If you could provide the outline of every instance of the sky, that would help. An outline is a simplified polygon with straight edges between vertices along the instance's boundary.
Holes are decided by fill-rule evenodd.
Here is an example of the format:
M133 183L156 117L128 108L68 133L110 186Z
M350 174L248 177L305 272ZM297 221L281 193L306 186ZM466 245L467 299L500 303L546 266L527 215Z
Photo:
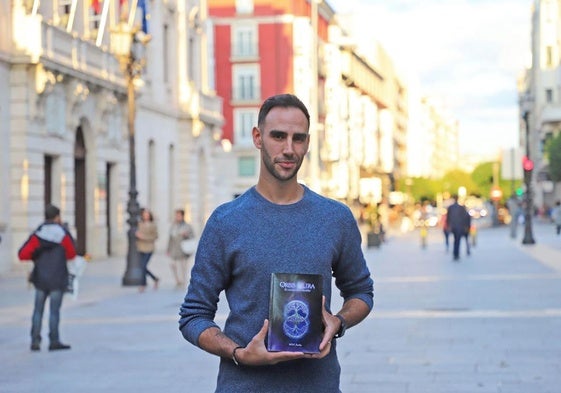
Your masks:
M530 38L531 0L327 0L337 13L358 15L359 20L355 25L360 27L362 37L372 36L388 51L396 66L404 72L412 82L417 82L421 94L434 97L443 103L446 112L459 121L460 154L496 158L501 149L507 149L518 145L519 114L518 110L516 85L518 77L529 64L530 54Z

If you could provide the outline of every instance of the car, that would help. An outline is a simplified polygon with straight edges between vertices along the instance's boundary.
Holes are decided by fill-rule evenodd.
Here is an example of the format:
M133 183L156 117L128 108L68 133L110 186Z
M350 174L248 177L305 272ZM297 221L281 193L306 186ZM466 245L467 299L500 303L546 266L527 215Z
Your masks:
M473 208L469 208L468 212L472 218L477 219L484 217L486 217L488 214L488 210L483 207L471 207Z

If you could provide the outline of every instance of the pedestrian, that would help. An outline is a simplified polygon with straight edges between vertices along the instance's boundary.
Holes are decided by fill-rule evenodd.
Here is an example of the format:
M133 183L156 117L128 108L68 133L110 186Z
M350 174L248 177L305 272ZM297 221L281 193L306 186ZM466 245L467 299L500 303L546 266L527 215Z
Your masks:
M32 260L34 264L29 280L35 288L35 299L32 317L31 338L31 351L40 351L43 313L46 299L50 298L49 315L49 351L71 349L70 345L61 343L59 331L60 311L64 294L68 286L69 275L67 261L76 257L76 251L74 241L68 230L61 224L60 209L50 203L45 209L45 222L38 227L29 237L19 250L18 255L19 259L23 261Z
M235 199L219 207L211 214L200 238L188 290L180 309L179 328L186 340L204 350L221 358L215 392L339 392L340 368L336 348L346 329L362 321L369 313L373 304L373 283L362 252L360 231L351 210L341 203L321 196L297 181L297 173L308 151L310 118L307 108L295 95L282 94L267 98L259 110L257 126L252 129L253 144L260 152L260 170L257 184ZM324 302L322 309L323 334L318 353L290 352L268 352L265 344L268 328L269 297L271 274L279 272L321 274ZM222 330L215 321L218 300L224 290L230 311ZM343 298L342 308L336 313L331 311L332 276Z
M553 222L556 228L556 233L558 236L561 232L561 201L558 200L555 205L555 206L552 210L551 215Z
M471 243L470 245L471 237L471 226L470 224L470 228L467 229L463 235L464 239L465 237L466 250L466 254L469 256L471 253Z
M194 233L190 224L185 221L185 212L181 209L176 209L174 217L174 221L171 226L169 236L167 248L167 253L171 260L170 266L176 282L176 288L184 288L189 276L189 267L188 263L190 259L191 255L184 252L181 247L181 241L194 238Z
M517 235L517 230L519 218L521 214L521 204L516 194L512 193L506 203L511 219L509 226L510 226L510 237L514 239Z
M447 252L449 251L449 242L450 232L449 228L447 224L447 215L446 210L442 215L441 213L440 222L440 226L441 226L444 237L446 253Z
M460 248L460 244L462 237L466 236L469 232L471 224L471 217L465 208L465 207L459 204L457 195L452 196L454 203L447 208L447 217L446 222L453 236L453 260L459 260Z
M148 268L148 264L155 249L155 242L158 237L158 230L152 214L149 209L145 208L141 210L141 218L136 232L137 244L141 265L144 272L144 285L139 286L139 291L142 292L145 290L146 282L146 276L151 277L154 282L154 289L158 289L159 279Z

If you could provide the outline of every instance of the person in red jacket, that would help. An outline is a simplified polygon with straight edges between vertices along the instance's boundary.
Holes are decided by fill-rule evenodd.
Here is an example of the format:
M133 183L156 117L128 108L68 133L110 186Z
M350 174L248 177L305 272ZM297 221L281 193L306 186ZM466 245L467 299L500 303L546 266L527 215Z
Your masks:
M50 297L49 338L50 342L49 350L57 350L70 349L69 345L64 344L60 341L59 332L60 310L64 293L68 284L68 274L67 261L76 257L76 251L74 241L68 230L61 224L60 211L56 206L48 204L45 210L45 222L38 227L29 237L19 250L18 256L21 261L33 260L34 266L29 279L36 289L31 332L31 351L40 351L41 335L41 327L44 308L47 297Z

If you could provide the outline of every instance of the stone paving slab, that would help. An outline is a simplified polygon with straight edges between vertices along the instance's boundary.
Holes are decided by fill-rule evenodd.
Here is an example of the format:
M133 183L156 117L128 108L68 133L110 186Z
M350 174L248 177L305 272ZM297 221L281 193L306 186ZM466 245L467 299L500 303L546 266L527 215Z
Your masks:
M561 260L561 237L556 237L551 226L537 222L534 228L538 247L520 245L520 239L508 239L508 227L480 229L477 245L469 257L462 255L461 263L455 263L445 250L439 230L430 230L428 248L421 249L416 232L390 239L378 249L368 249L365 254L375 280L375 310L363 323L349 330L338 346L343 373L341 387L344 393L383 392L399 393L478 392L544 393L561 391L561 272L552 261ZM0 392L155 392L213 392L219 359L194 347L183 340L177 328L177 311L185 293L174 289L165 255L156 255L150 266L163 279L160 289L138 293L138 289L120 286L125 264L119 257L91 262L83 278L78 300L65 299L62 312L61 336L73 346L71 351L30 353L29 348L29 333L33 294L25 282L26 267L21 265L0 279ZM222 298L217 319L223 324L228 309Z

